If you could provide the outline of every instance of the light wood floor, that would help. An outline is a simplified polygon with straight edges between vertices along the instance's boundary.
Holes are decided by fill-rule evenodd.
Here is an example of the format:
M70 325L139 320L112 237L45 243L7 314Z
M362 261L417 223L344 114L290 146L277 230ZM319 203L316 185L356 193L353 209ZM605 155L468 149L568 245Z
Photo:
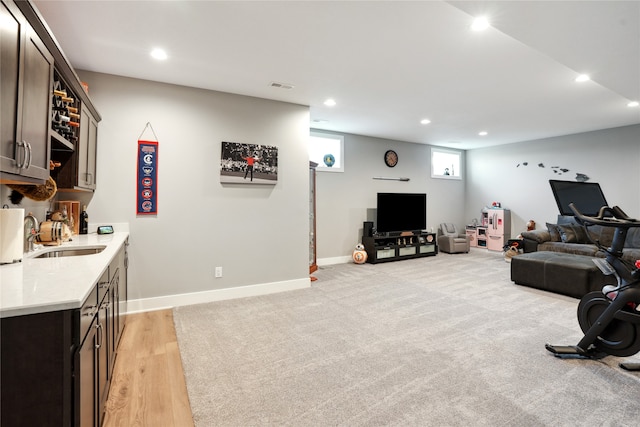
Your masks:
M124 426L167 426L186 427L193 426L193 423L173 321L172 310L161 310L150 312L128 315L125 329L119 346L108 400L106 404L106 412L103 427Z

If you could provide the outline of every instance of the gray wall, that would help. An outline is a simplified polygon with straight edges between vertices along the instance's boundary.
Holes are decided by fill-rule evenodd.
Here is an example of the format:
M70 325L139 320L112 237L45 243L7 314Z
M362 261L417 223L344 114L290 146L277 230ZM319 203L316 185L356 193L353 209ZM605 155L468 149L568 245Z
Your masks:
M77 193L64 195L64 199L78 198L89 204L90 223L129 223L131 232L130 299L141 299L304 279L308 274L308 163L307 144L309 117L308 107L248 97L80 71L103 118L98 137L98 188L93 197ZM530 218L541 226L556 219L557 208L547 180L552 179L574 180L577 172L586 174L601 185L610 204L618 204L631 215L640 217L640 125L638 125L463 152L463 181L430 178L430 146L356 135L345 134L345 173L318 172L317 185L317 228L319 264L348 260L356 243L361 242L362 222L367 220L367 211L375 208L377 192L427 192L427 227L435 228L444 220L461 226L480 216L481 208L497 200L512 211L512 236L522 231ZM221 185L219 181L220 141L270 144L279 147L279 176L277 186ZM152 217L135 216L135 194L137 140L148 121L159 139L159 215ZM388 148L397 151L400 163L394 168L387 168L382 158ZM48 204L25 201L25 207L43 218ZM374 176L411 178L409 182L373 180ZM223 278L214 279L214 266L223 266ZM553 172L553 165L571 170L561 175ZM4 204L9 191L5 186L0 186L0 193Z
M138 299L308 278L308 157L307 146L309 115L307 107L292 104L95 73L80 72L81 78L89 84L91 96L103 119L99 126L97 188L88 208L91 222L129 222L131 236L130 298ZM221 141L274 145L278 147L279 172L277 185L221 185L220 180ZM158 216L136 217L136 167L137 141L147 122L151 123L159 142L158 169ZM223 278L214 278L214 266L223 266ZM141 139L154 139L148 130Z
M462 227L468 220L464 214L464 204L465 182L457 180L432 179L430 171L430 146L349 134L344 134L345 169L343 173L317 172L317 240L319 264L339 261L341 257L350 257L356 244L362 240L362 223L367 220L367 210L376 208L376 196L378 192L427 193L427 227L437 229L440 222L452 222ZM398 164L391 169L384 164L384 153L390 149L396 151L399 158ZM377 180L372 178L379 177L404 177L411 178L409 182Z
M426 192L428 200L427 218L428 226L436 228L440 222L452 222L461 227L480 217L482 208L496 201L512 212L512 237L524 231L528 220L536 220L539 229L547 222L555 222L558 212L548 181L554 179L575 181L576 172L588 175L591 182L600 182L609 204L621 206L629 215L640 216L640 125L624 127L466 151L462 154L466 164L463 181L451 181L430 178L430 146L355 135L345 134L345 173L318 172L317 187L317 224L318 256L320 264L346 260L350 256L356 243L361 241L362 222L367 220L367 209L375 208L377 192ZM398 152L400 161L395 168L387 168L382 159L387 148ZM372 180L373 176L410 177L410 182ZM570 171L554 173L554 165Z
M468 151L467 160L466 218L476 216L482 207L496 200L512 211L512 235L516 235L526 229L525 223L530 219L536 221L538 228L545 228L545 222L556 222L558 211L548 180L553 179L575 181L576 173L581 173L590 177L589 182L599 182L609 205L618 205L630 215L640 218L640 125L609 129ZM566 173L554 173L554 166L569 169ZM528 162L527 167L522 164Z

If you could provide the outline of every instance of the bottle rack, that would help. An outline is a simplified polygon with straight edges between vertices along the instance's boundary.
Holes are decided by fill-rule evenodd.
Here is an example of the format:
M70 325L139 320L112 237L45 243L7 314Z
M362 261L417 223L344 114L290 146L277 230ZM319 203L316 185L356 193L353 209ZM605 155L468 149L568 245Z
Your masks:
M77 97L61 77L55 69L54 72L51 125L53 137L62 147L72 151L78 142L80 121L80 103Z

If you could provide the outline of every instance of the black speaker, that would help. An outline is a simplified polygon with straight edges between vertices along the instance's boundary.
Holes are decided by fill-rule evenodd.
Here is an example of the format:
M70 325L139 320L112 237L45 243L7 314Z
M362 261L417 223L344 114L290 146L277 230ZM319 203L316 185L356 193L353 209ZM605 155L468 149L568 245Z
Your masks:
M371 237L373 234L373 222L369 221L365 221L363 224L363 234L364 236Z

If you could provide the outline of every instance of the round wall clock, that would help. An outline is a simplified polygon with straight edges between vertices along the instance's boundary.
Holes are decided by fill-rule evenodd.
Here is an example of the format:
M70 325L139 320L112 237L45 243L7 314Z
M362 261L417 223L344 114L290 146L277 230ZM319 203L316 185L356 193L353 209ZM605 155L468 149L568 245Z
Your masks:
M392 150L387 150L385 153L384 158L385 164L389 167L395 167L398 162L398 156L396 152Z

